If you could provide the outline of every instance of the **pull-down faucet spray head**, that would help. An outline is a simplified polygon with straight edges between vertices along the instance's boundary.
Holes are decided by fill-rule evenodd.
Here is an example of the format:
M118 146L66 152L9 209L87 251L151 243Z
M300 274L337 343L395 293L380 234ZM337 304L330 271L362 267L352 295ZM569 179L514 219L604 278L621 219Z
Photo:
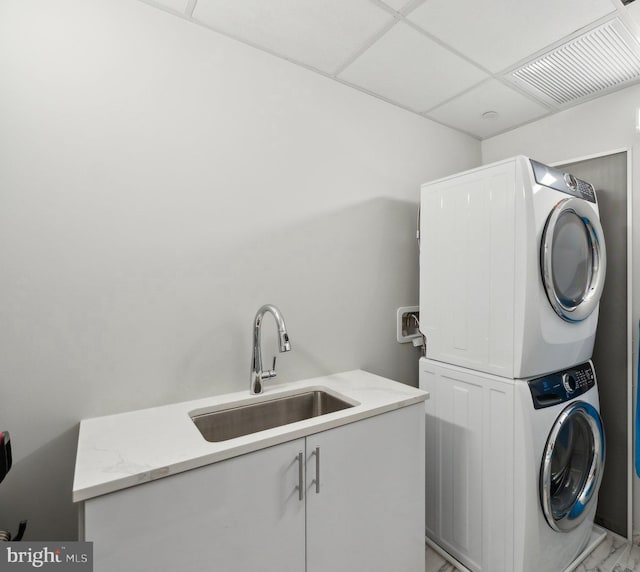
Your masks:
M283 331L279 330L280 352L286 352L291 350L291 344L290 344L288 335L286 329Z

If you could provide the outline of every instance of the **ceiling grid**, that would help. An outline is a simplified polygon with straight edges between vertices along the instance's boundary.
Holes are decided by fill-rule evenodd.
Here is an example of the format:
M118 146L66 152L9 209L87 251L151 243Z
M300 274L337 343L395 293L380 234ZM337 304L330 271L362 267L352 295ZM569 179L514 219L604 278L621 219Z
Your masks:
M640 3L625 5L619 0L538 0L534 3L509 0L359 0L159 0L139 0L170 13L294 63L400 107L482 139L640 81Z

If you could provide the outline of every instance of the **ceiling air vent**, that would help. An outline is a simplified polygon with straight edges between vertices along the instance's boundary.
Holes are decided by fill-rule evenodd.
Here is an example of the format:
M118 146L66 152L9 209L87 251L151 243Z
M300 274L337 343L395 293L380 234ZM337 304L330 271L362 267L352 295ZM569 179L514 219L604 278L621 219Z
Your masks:
M640 45L620 20L616 18L583 34L578 36L509 73L508 78L530 94L556 107L568 106L631 82L640 80Z

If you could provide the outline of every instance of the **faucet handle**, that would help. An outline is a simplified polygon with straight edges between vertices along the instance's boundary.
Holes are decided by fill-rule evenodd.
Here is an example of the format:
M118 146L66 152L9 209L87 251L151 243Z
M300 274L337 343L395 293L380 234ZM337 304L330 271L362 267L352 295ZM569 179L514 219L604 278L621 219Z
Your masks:
M274 377L277 375L276 368L276 356L274 356L273 359L272 369L268 371L265 371L261 373L261 379L269 379Z
M267 372L269 378L272 378L276 376L277 375L276 368L276 357L274 354L272 366L271 371Z

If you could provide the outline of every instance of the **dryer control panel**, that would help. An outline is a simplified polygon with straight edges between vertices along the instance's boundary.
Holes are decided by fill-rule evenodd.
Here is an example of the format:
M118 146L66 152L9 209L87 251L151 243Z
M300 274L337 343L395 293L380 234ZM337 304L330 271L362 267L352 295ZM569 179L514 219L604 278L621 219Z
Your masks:
M597 203L594 187L589 183L579 179L570 174L548 166L534 160L530 160L534 176L537 183L588 201L593 203Z
M582 364L569 369L554 373L528 381L529 388L531 393L535 410L556 405L570 400L586 392L596 385L595 373L590 362L586 362Z

